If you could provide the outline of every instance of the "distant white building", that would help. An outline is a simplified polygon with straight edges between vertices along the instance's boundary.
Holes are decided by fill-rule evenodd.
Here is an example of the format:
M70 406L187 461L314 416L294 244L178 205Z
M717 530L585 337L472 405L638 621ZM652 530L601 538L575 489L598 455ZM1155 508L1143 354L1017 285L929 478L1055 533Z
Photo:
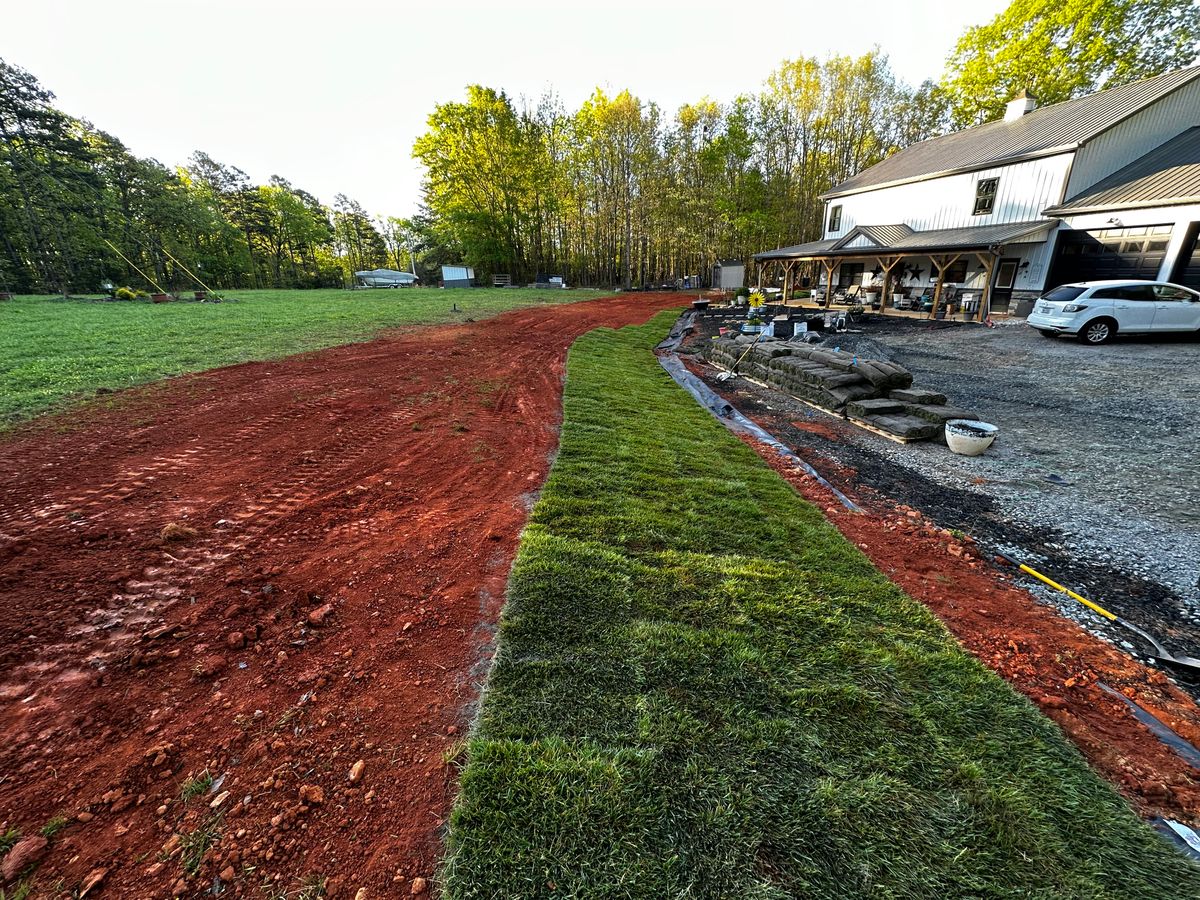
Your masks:
M742 260L721 260L714 264L712 272L712 288L722 290L735 290L744 286L745 282L745 268Z
M1053 284L1097 278L1156 278L1200 286L1200 253L1197 248L1200 200L1200 66L1161 75L1126 86L1041 108L1024 93L1010 102L1004 119L911 145L825 193L824 239L755 255L760 266L783 267L787 286L793 285L801 263L819 264L816 286L828 298L833 289L877 283L889 274L910 293L935 287L941 270L942 284L973 292L982 301L978 314L1024 311L1026 301Z

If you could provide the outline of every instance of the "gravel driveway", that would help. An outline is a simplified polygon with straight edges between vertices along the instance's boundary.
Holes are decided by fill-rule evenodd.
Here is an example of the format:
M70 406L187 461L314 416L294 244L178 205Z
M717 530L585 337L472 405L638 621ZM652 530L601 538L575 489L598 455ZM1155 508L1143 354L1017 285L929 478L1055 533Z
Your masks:
M739 407L773 417L784 440L812 452L806 457L820 469L818 454L855 470L859 481L922 510L945 527L961 528L991 549L1016 552L1029 562L1164 638L1175 647L1200 657L1200 342L1192 338L1123 338L1103 347L1088 347L1072 340L1044 338L1021 322L989 328L872 317L858 333L832 337L827 345L897 362L913 372L916 385L942 391L953 405L968 409L1001 428L999 440L983 457L956 457L943 445L928 443L896 444L737 378L723 389ZM1140 656L1150 648L1069 600L1046 589L1041 595L1071 617ZM827 440L795 419L836 426L837 440Z

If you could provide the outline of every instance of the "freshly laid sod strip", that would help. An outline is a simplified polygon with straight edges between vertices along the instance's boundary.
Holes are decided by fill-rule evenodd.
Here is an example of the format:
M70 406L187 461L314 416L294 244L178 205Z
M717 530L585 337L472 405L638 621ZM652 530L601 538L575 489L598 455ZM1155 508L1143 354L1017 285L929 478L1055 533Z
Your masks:
M672 321L669 313L643 327L591 332L570 351L561 451L525 533L513 572L497 655L451 823L444 877L449 898L1200 897L1200 871L1151 832L1037 709L963 651L928 611L889 582L809 504L671 382L649 351Z
M227 291L239 301L219 304L71 301L56 298L23 296L0 304L0 428L74 400L89 398L98 388L118 389L168 376L252 360L266 359L368 338L387 327L478 319L528 305L577 301L602 296L598 291L526 290L445 290L413 288L393 290Z

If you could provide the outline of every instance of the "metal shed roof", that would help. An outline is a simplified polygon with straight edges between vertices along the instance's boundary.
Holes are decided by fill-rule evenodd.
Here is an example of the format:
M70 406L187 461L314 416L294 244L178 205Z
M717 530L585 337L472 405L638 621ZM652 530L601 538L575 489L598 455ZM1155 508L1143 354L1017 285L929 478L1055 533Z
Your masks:
M911 145L838 185L821 197L827 199L894 184L962 171L969 171L1016 160L1056 154L1072 150L1199 76L1200 66L1163 74L1128 85L1034 110L1013 121L999 120Z
M875 247L847 247L839 246L844 239L819 241L756 254L754 258L760 261L776 259L799 259L837 256L850 258L892 254L917 254L931 252L948 252L987 248L1008 243L1037 242L1045 240L1046 232L1057 224L1057 220L1042 219L1022 222L987 226L975 226L914 232L909 229L907 234L879 244ZM867 229L894 228L908 226L868 226L855 229L855 233L865 233Z
M754 260L760 260L790 258L797 258L824 254L833 249L841 238L811 242L804 244L785 247L753 255Z
M1062 204L1046 211L1046 215L1056 215L1192 203L1200 203L1200 126L1194 126Z

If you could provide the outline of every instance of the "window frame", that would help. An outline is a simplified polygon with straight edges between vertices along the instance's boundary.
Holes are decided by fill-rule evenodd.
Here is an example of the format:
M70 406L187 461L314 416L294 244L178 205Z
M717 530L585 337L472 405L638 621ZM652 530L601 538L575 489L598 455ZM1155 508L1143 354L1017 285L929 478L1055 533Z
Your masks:
M837 232L841 230L843 204L831 205L829 213L827 232Z
M980 179L976 182L975 198L972 216L989 215L994 212L995 202L998 192L999 175L988 178Z
M960 285L964 284L968 279L969 274L968 269L968 262L964 259L960 259L946 267L944 271L948 274L943 278L943 284ZM936 285L940 270L935 263L932 263L931 268L930 280L931 284ZM962 278L955 279L948 276L955 271L961 272Z

